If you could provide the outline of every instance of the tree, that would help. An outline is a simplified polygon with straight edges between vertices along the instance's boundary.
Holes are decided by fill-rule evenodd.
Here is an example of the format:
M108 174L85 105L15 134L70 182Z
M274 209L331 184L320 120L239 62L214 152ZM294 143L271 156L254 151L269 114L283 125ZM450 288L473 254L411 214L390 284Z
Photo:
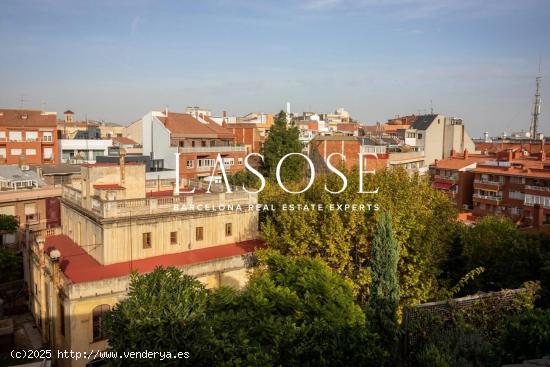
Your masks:
M189 352L189 359L183 362L198 366L350 366L378 366L387 357L378 344L378 337L366 328L365 315L354 299L351 284L337 275L319 259L283 256L273 250L259 254L260 264L251 277L249 284L241 291L225 287L209 292L196 280L173 268L158 268L152 273L144 275L132 275L128 298L121 301L108 315L106 323L110 346L114 351ZM132 360L132 366L181 365L182 361L150 359L146 360ZM124 365L127 361L114 359L113 365Z
M439 280L443 263L446 259L456 224L456 212L446 195L432 188L426 178L410 175L403 169L384 170L372 175L365 175L364 190L379 188L379 194L359 194L358 170L345 171L349 184L347 189L339 194L331 194L325 191L325 184L336 191L341 185L341 180L334 174L318 176L310 189L302 194L291 195L284 192L275 185L268 183L259 198L260 202L273 205L276 210L262 213L261 227L262 233L269 247L277 249L284 254L305 256L320 257L336 272L352 282L357 301L367 302L370 289L370 274L368 269L371 259L371 249L376 223L376 208L388 212L392 217L394 238L399 245L400 253L398 268L402 304L414 304L434 299L442 285ZM283 206L311 204L323 204L324 210L284 210ZM339 208L338 204L348 204L350 209ZM358 208L363 205L364 211Z
M211 299L209 312L212 322L213 334L216 338L214 355L219 359L213 365L235 366L240 365L269 366L378 366L386 357L377 342L377 337L365 328L365 316L360 306L355 303L350 283L337 275L320 260L307 257L288 257L271 250L260 254L260 266L252 276L248 285L242 292L224 288L214 292Z
M527 281L540 280L540 272L543 266L543 253L547 251L544 247L544 238L524 231L518 228L510 219L502 217L487 216L478 221L475 227L467 229L463 235L463 255L465 259L465 272L478 267L485 267L485 272L474 279L470 286L466 288L469 292L499 290L505 288L517 288Z
M16 232L19 228L19 221L17 217L15 216L10 215L0 214L0 232L7 233L11 233Z
M189 352L190 357L187 361L191 366L208 360L209 355L206 349L209 338L209 333L206 321L206 312L207 292L202 284L194 278L183 274L181 270L174 268L165 269L158 267L151 273L143 275L132 274L127 298L121 301L108 315L106 321L106 327L110 348L120 353L127 351L176 352ZM161 361L153 359L136 360L132 360L132 365L141 366L174 365L174 360ZM113 365L127 365L127 361L115 359Z
M391 216L384 212L380 216L377 222L375 235L372 242L372 258L371 267L372 275L371 292L369 302L369 314L375 330L381 335L384 342L391 349L394 344L396 346L397 314L400 298L398 275L399 250L398 245L394 237L391 222Z
M281 111L275 118L273 125L269 128L268 136L261 150L261 154L265 157L262 166L262 172L265 177L275 179L277 165L284 156L290 153L301 153L303 148L299 138L299 129L295 126L287 126L286 112ZM304 169L306 162L303 157L295 156L291 156L285 160L281 168L281 179L287 182L302 180L304 176Z

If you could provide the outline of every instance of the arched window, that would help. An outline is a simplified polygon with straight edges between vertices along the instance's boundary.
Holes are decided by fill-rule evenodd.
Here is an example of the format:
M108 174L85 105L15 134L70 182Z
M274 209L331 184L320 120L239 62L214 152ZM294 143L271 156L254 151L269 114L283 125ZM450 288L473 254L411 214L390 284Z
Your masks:
M105 327L104 325L106 313L110 310L110 306L106 304L97 306L93 310L93 342L98 341L106 338Z

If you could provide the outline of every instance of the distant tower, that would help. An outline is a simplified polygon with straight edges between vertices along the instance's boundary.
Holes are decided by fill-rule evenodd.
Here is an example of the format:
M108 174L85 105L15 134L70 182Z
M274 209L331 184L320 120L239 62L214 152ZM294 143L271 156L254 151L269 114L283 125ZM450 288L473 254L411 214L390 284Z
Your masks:
M541 91L542 77L540 73L540 63L539 66L539 74L536 78L536 90L533 108L532 118L530 126L530 134L532 139L536 139L538 134L538 130L539 126L538 126L541 109L542 100L541 95Z

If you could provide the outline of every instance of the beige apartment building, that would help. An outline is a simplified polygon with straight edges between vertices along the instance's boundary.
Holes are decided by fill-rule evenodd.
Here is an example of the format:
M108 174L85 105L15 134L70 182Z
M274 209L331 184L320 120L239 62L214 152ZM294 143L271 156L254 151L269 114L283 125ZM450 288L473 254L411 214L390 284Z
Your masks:
M195 194L174 195L174 183L167 181L151 183L145 181L145 168L142 164L126 163L122 155L120 164L103 163L82 166L81 179L63 187L61 207L62 228L45 230L32 238L26 250L31 261L29 283L30 305L44 340L54 349L79 351L100 350L107 348L103 323L106 312L126 296L131 270L143 273L152 271L156 266L175 266L196 277L210 287L223 285L242 287L247 280L251 253L263 243L258 238L258 213L253 207L257 202L256 196L240 191L229 194L221 192L206 193L203 187L198 187ZM61 359L56 362L62 366L85 366L93 361ZM187 186L180 191L189 191L190 182L186 182Z

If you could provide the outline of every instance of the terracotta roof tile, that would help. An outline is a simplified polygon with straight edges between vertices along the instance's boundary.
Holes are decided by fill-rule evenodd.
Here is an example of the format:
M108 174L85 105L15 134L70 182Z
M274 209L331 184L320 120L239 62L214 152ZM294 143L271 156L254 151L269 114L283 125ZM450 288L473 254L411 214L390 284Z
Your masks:
M164 255L107 265L100 264L82 248L65 235L54 235L46 238L44 250L47 254L55 248L61 252L60 267L66 277L74 283L90 282L105 279L127 276L134 270L140 273L152 272L158 266L168 267L173 266L179 267L213 260L243 255L263 246L263 240L252 240L200 249Z

